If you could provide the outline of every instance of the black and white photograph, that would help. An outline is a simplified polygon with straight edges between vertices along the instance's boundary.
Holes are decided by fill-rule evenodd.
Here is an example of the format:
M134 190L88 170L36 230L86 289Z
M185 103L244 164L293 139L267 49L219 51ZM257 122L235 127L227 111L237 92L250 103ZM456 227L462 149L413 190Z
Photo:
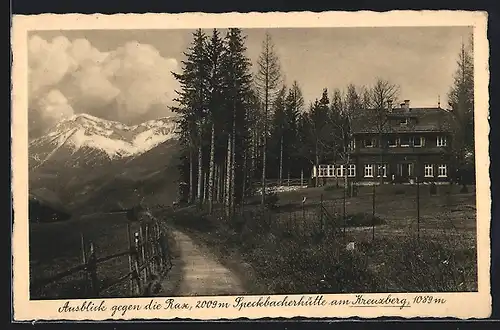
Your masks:
M477 120L484 122L488 110L483 108L479 119L475 78L475 35L473 26L457 25L290 27L237 27L238 20L224 26L177 28L43 28L26 31L26 110L27 123L27 208L26 231L29 301L161 297L214 297L204 302L209 309L221 297L285 296L299 304L318 295L424 293L420 299L440 301L436 293L478 293L478 227L489 224L489 210L478 226L478 171L488 170L476 156L478 145Z

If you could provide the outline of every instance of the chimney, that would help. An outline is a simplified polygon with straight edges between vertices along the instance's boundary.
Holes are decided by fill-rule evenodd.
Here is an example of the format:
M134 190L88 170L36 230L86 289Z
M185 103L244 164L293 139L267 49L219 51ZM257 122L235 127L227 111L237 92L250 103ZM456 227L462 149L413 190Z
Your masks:
M410 111L410 100L404 100L403 106L404 108L407 112Z
M391 99L387 100L388 111L391 112L392 112L393 106L393 101L394 100Z

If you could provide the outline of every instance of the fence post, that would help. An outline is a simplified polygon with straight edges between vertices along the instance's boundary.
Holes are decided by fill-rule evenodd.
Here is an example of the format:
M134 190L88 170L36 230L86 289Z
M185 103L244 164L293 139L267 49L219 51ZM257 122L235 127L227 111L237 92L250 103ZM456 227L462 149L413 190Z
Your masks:
M145 260L144 258L145 266L145 276L146 274L145 282L148 282L149 278L151 274L150 259L151 254L150 253L150 245L149 238L150 240L149 233L149 223L146 223L145 227L144 238L144 248Z
M417 241L419 241L420 237L420 190L419 179L417 175L416 179L417 191L417 230Z
M324 217L323 212L323 194L321 194L320 201L320 222L321 232L323 232Z
M302 203L302 227L301 225L302 229L302 235L304 238L306 234L305 225L306 222L305 217L305 210L304 203Z
M131 295L135 294L134 293L133 273L132 272L133 268L132 263L132 256L134 252L132 243L131 232L131 228L130 223L127 223L127 236L128 252L129 250L128 257L129 271L131 275L130 276L129 287Z
M143 278L143 283L146 283L147 280L146 267L143 267L145 262L145 245L144 236L143 225L141 224L139 228L140 242L139 246L140 248L140 254L142 258L141 262L140 263L140 267L142 268L141 275Z
M97 276L97 260L96 253L93 242L90 242L90 253L88 262L88 266L87 266L91 281L91 291L93 296L97 297L99 294L99 284Z
M161 243L162 245L161 238L161 228L159 223L157 222L155 227L156 229L156 239L155 241L157 261L156 266L157 264L157 269L158 273L161 273L162 271L162 262L163 262L162 257L162 253L161 249L162 249Z
M84 236L82 232L80 232L81 244L82 259L82 263L83 265L87 265L87 259L85 241ZM86 271L84 274L84 291L85 295L88 295L88 280L89 282L88 274Z
M156 274L157 273L156 262L156 222L153 222L152 225L151 229L150 246L150 255L152 259L151 265L151 269L150 269L152 274Z
M137 231L134 235L134 248L135 246L134 253L134 257L135 255L134 261L135 271L136 287L137 289L136 294L140 294L141 290L141 278L139 270L139 234Z
M375 197L376 187L374 182L373 186L372 199L372 240L375 240Z
M345 239L346 231L346 190L344 187L343 192L343 235Z

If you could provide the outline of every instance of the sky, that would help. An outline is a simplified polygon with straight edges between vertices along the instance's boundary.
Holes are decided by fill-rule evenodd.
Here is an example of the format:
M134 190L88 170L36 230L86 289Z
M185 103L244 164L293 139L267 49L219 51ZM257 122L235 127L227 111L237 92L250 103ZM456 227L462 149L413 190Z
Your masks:
M185 50L191 44L193 30L59 30L55 31L30 31L28 42L30 136L36 136L62 119L77 113L87 113L103 118L134 124L150 119L169 115L168 105L172 105L178 85L170 72L180 72ZM473 29L469 27L391 27L337 28L318 28L242 29L246 37L247 55L255 67L266 31L270 33L279 59L285 83L290 85L296 80L302 90L306 104L321 96L323 88L328 88L331 94L334 88L344 89L350 83L369 86L374 83L377 77L388 80L400 87L400 100L409 99L413 107L437 106L439 98L442 106L447 104L446 95L453 81L453 76L462 41L467 41Z

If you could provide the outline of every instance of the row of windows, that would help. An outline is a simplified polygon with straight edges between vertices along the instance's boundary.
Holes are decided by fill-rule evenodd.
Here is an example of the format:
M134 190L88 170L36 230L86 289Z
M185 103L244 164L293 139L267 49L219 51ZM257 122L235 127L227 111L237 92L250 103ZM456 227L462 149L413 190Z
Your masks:
M349 177L356 177L356 165L350 163L347 167L343 165L319 165L318 177L328 178L343 177L346 175ZM448 168L446 164L432 165L434 164L424 164L424 176L427 178L434 177L434 169L437 169L437 176L444 178L448 176ZM375 169L378 167L377 177L383 176L384 178L387 177L387 164L380 165L372 164L365 164L364 169L364 178L374 178ZM414 176L413 164L409 163L410 164L397 164L397 174L403 176Z
M356 177L356 164L350 164L346 167L345 165L319 165L318 176L321 177L343 177L347 174L347 177ZM373 178L376 170L378 168L377 177L387 177L387 171L388 165L386 164L381 165L371 164L364 164L364 178ZM437 169L437 177L447 177L448 173L447 164L441 164L437 165L429 164L424 164L424 177L434 177L434 170ZM414 175L414 165L410 163L406 164L397 164L397 174L401 176L406 176L410 177Z
M407 137L393 138L388 138L387 143L389 147L398 147L396 146L405 147L409 147L411 146L416 147L420 147L425 146L425 137L415 137L405 136ZM377 146L378 139L375 138L363 139L363 146L368 148ZM443 147L447 146L447 140L446 136L438 136L436 139L436 147ZM355 148L355 141L352 146Z
M424 167L424 176L427 177L434 177L434 170L435 166L431 164L426 164ZM447 165L445 164L439 164L441 165L437 165L437 176L440 177L447 177Z
M370 164L365 164L364 171L364 177L365 177L369 178L374 177L374 170L376 167L376 165ZM387 177L387 164L382 164L384 165L378 165L378 172L377 177L384 176L382 177Z
M437 166L437 177L447 177L447 164L432 165L434 164L424 164L424 177L434 177L434 170ZM398 164L397 171L398 175L402 175L406 174L408 176L413 176L413 164L404 164L408 166L405 169L403 164ZM364 169L364 177L370 178L374 176L374 170L376 165L370 164L365 164ZM380 177L381 175L386 178L387 174L387 164L382 165L378 165L378 172L377 176Z
M346 175L349 177L355 177L356 175L356 165L354 164L350 164L346 167L345 165L319 165L318 176L321 177L343 177Z

